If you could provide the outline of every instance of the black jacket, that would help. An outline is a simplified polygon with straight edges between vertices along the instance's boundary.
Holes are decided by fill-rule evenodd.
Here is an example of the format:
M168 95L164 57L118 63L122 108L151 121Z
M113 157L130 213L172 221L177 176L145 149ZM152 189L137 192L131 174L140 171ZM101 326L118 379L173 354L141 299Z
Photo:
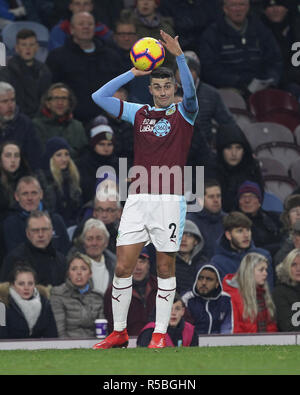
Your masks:
M53 82L58 82L62 81L68 85L74 92L78 102L74 112L75 118L85 123L103 112L94 102L90 95L100 87L118 75L124 70L120 68L120 58L116 52L111 48L105 45L99 40L94 40L95 48L94 52L90 53L86 53L69 37L63 46L55 49L50 52L47 58L46 62L52 72L53 78Z
M26 261L35 271L37 275L37 280L39 284L47 286L49 285L56 286L64 283L66 274L66 260L65 256L54 248L51 242L46 249L37 248L31 244L29 240L19 245L10 253L5 257L2 268L0 278L2 282L9 280L9 275L15 264L19 261Z
M48 89L51 84L52 79L52 75L47 65L35 59L32 66L27 66L24 60L20 56L16 55L7 61L7 66L0 69L0 79L9 83L15 88L16 94L16 101L22 112L32 118L38 111L40 104L40 100L45 91Z

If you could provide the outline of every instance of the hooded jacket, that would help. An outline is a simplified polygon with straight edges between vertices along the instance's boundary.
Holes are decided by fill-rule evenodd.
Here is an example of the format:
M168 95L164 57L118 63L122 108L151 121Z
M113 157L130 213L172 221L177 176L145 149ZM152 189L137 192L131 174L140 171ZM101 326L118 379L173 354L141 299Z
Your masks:
M207 262L207 258L203 255L202 250L204 246L204 240L202 235L195 223L192 221L187 219L185 223L184 232L182 233L190 233L194 235L199 241L193 249L190 258L188 262L185 261L180 254L180 250L177 254L176 259L176 289L178 293L182 293L190 289L194 281L195 276L200 266Z
M31 333L27 322L23 313L9 293L10 284L8 282L0 283L0 303L3 303L5 307L6 326L0 326L0 339L10 339L33 338L53 338L57 337L57 331L56 324L50 304L47 290L45 286L37 285L36 287L40 295L41 303L41 311L38 319L32 329Z
M191 290L185 293L182 297L182 299L189 311L193 319L198 334L208 334L217 333L224 334L233 332L233 316L230 296L227 293L223 292L222 285L218 271L214 266L208 264L201 267L196 276L194 284ZM208 268L214 270L218 278L219 286L208 295L204 296L200 295L197 289L197 281L201 272Z
M237 205L237 194L239 186L246 180L252 181L257 183L262 191L264 190L263 180L259 164L253 157L253 153L250 144L239 126L234 124L228 125L221 125L218 130L216 141L217 159L215 165L205 169L205 177L217 179L221 183L222 201L222 209L226 212L232 211ZM235 166L231 166L225 162L223 155L223 150L232 144L239 144L244 148L244 153L241 162Z

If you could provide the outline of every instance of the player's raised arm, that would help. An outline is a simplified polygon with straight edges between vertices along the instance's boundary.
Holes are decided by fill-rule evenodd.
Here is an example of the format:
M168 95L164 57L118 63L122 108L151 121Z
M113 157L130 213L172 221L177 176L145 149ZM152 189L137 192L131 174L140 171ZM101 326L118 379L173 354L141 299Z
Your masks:
M178 40L178 36L173 38L165 32L161 30L160 34L162 38L161 42L167 50L175 56L179 71L182 86L184 95L183 98L183 103L186 110L191 113L194 113L198 111L198 103L197 98L196 91L193 78L185 59L185 57Z
M132 69L124 73L113 79L104 85L102 87L92 94L92 98L96 104L114 116L118 117L120 113L120 99L113 97L113 96L118 89L124 85L125 85L134 78L140 76L146 75L151 73L151 71L146 72L146 71L137 70L134 66Z

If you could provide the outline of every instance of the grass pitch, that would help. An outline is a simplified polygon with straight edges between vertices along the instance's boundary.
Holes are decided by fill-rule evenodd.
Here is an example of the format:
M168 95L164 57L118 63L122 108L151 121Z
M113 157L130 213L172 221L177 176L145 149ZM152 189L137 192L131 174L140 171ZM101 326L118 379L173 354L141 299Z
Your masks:
M119 375L227 375L231 374L238 375L278 375L285 374L300 375L300 346L234 346L232 347L168 348L160 350L151 350L142 348L101 350L80 349L62 350L42 350L34 351L30 350L0 351L0 375L7 375Z

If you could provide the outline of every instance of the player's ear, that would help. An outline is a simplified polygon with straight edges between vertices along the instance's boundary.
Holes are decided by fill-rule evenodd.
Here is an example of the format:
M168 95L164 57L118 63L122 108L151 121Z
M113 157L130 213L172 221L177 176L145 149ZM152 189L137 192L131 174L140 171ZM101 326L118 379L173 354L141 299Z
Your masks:
M150 94L153 95L152 89L151 85L148 86Z
M174 93L176 93L178 89L178 84L179 83L175 82L174 87Z

